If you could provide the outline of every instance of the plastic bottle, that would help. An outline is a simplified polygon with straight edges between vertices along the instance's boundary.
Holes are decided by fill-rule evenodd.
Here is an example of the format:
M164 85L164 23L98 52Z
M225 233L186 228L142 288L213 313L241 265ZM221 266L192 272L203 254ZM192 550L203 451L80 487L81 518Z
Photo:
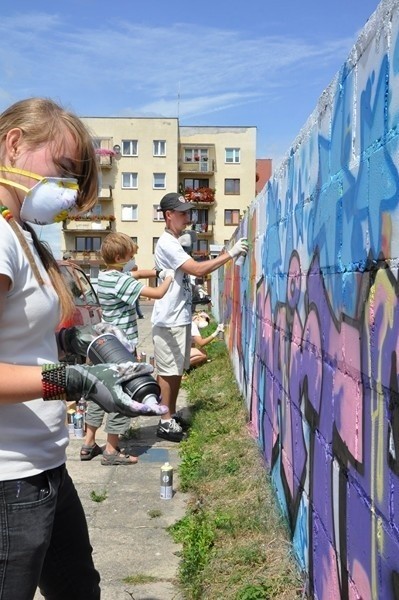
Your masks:
M170 500L173 496L173 467L168 463L170 462L165 462L161 468L160 475L160 498Z

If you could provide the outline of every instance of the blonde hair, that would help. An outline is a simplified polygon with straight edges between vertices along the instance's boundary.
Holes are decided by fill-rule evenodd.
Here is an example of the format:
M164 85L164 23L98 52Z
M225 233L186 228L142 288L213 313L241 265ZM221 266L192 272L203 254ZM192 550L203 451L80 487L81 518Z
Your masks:
M32 149L43 144L53 143L54 159L57 164L57 155L62 152L64 134L67 130L75 140L77 158L74 162L74 168L68 176L74 177L78 180L79 190L77 205L82 212L89 210L97 202L98 194L98 168L93 144L89 132L81 120L74 114L64 109L52 100L44 98L29 98L15 103L0 114L0 148L10 130L14 128L20 129L24 140ZM32 235L35 247L47 271L60 300L62 320L71 317L75 309L72 296L62 277L56 261L48 247L39 241L32 228L25 225ZM16 232L21 242L22 237L15 222L10 218L9 222ZM32 264L33 256L27 256L35 273L38 268ZM39 275L38 281L39 285L43 283Z
M115 232L107 235L104 240L101 246L101 254L106 264L115 264L116 256L123 257L130 253L130 254L134 255L136 251L137 245L127 234Z

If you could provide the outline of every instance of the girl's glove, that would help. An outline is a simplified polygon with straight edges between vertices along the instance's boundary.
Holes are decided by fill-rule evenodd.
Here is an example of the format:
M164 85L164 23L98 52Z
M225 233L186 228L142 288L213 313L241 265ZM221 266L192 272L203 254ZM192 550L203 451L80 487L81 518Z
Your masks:
M167 406L148 406L134 400L123 391L123 384L139 376L153 372L153 367L144 363L124 363L119 365L111 364L100 364L92 366L84 365L74 365L66 367L66 383L67 399L78 401L83 396L99 405L106 413L115 412L131 417L142 415L164 414L167 410Z
M224 332L224 324L220 323L217 327L215 331L213 332L212 337L216 338L219 332Z
M152 364L127 362L122 364L75 365L53 364L45 364L42 368L43 400L64 400L78 402L82 396L96 403L107 413L116 412L132 418L140 415L149 416L167 413L167 407L159 405L157 407L145 405L134 400L123 391L123 385L137 377L151 373L153 369Z

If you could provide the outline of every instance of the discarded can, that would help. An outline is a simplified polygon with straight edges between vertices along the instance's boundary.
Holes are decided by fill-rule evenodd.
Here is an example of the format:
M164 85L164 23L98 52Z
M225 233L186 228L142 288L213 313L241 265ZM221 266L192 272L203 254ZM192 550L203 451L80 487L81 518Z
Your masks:
M165 462L161 468L160 477L160 499L172 499L173 495L173 467L168 463L170 462Z

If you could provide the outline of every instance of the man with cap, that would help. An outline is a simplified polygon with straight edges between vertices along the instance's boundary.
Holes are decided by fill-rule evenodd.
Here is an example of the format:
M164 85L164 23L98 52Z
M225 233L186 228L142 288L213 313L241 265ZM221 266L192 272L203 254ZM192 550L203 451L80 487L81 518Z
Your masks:
M190 210L196 208L195 204L186 201L183 195L173 192L167 194L161 199L159 211L163 212L166 225L164 233L160 236L155 249L155 264L157 270L174 269L175 278L164 298L155 301L152 315L154 352L158 375L158 381L161 390L162 404L168 406L168 413L162 416L157 429L157 436L170 441L179 442L185 437L182 427L175 419L176 402L184 370L188 369L190 364L192 309L192 288L189 276L203 277L217 269L229 261L248 251L248 244L245 238L241 238L229 251L207 261L197 262L186 252L178 240L190 221Z

